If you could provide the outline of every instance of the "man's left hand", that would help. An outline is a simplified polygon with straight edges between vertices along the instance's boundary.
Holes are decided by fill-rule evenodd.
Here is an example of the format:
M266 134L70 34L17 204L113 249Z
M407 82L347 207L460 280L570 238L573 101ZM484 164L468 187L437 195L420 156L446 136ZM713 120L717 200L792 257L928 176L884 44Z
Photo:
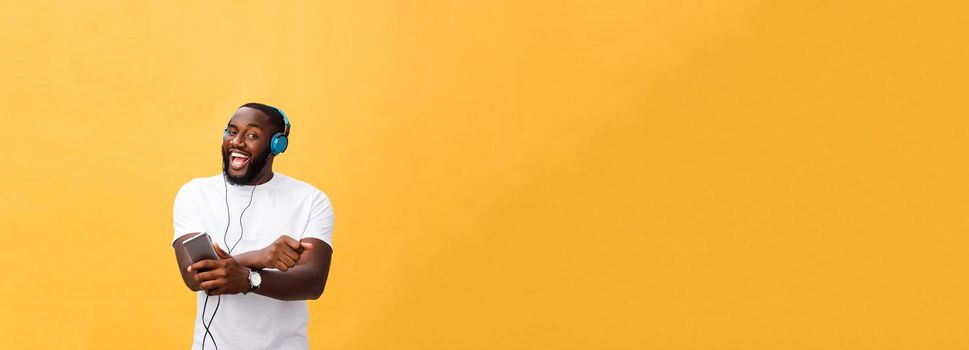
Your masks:
M193 277L201 289L205 291L207 295L235 294L245 292L250 288L249 277L249 269L241 264L235 259L227 253L222 250L216 242L213 246L220 259L216 260L211 259L199 261L193 264L188 267L188 271L201 271L194 274Z

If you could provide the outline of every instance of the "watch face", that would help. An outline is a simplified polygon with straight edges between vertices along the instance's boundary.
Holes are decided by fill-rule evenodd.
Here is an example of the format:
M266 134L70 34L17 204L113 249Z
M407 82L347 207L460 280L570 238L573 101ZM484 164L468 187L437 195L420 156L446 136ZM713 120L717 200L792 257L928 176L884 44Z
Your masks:
M256 271L251 271L250 274L250 281L253 286L259 286L261 283L261 275Z

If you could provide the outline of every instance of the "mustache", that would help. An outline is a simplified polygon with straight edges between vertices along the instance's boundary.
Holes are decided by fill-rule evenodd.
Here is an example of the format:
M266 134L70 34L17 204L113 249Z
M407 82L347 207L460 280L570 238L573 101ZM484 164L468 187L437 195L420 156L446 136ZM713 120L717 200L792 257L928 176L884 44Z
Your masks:
M229 152L227 148L224 147L221 149L222 157L223 174L229 183L236 185L247 185L250 183L260 174L267 164L270 153L267 151L257 154L250 154L250 162L244 174L237 176L229 174Z

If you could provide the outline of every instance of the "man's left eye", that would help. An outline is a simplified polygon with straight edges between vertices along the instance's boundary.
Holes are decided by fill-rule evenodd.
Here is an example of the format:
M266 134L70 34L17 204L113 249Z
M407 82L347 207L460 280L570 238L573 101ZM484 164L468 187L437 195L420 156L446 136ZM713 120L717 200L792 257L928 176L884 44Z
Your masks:
M252 139L256 139L258 137L254 134L251 134L247 135L247 136Z

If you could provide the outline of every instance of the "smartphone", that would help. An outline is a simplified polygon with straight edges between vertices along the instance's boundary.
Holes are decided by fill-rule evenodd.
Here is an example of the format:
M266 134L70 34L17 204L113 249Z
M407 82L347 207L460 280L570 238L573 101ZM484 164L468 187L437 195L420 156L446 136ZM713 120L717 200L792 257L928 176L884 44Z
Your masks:
M207 233L201 233L186 240L182 243L184 248L192 263L208 259L219 259L213 247L213 244L210 237Z

